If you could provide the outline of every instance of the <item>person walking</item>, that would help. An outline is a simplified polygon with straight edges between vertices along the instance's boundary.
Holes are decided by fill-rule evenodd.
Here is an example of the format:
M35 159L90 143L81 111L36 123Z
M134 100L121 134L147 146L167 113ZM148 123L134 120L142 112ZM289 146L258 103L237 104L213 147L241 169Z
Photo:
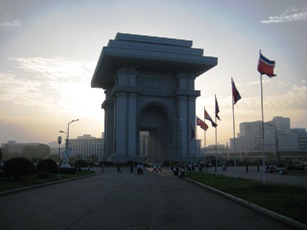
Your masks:
M157 172L157 165L158 164L154 163L154 167L152 173Z
M117 171L117 173L121 173L121 169L120 164L118 164Z

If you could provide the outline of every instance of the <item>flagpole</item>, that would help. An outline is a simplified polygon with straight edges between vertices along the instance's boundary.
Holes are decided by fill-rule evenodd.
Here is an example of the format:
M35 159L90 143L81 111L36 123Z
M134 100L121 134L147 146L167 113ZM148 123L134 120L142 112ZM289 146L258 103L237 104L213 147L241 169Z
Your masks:
M206 157L206 130L204 130L204 151L205 165L205 175L207 172L207 163L206 160L207 162ZM204 116L204 121L205 119L205 114ZM205 112L205 108L204 106L204 110Z
M236 160L236 151L235 136L235 123L234 108L234 97L232 96L232 105L233 121L233 134L234 150L234 166L235 176L235 180L237 179L237 175ZM233 83L233 79L231 77L231 84ZM233 96L233 88L232 90L232 94Z
M196 164L198 164L199 156L197 145L197 133L198 135L197 129L197 125L195 125L195 145L194 145L196 156ZM196 124L196 122L194 119L194 124Z
M263 185L265 185L265 165L264 148L264 119L263 102L263 87L262 78L262 74L260 73L261 92L261 106L262 122L262 154L263 170L262 168L263 174Z
M215 128L215 167L216 177L217 175L217 125ZM215 115L215 125L217 122L217 118ZM215 103L216 101L216 93L215 95Z
M207 162L206 157L206 132L204 129L204 150L205 164L205 175L207 172L207 165L206 160Z

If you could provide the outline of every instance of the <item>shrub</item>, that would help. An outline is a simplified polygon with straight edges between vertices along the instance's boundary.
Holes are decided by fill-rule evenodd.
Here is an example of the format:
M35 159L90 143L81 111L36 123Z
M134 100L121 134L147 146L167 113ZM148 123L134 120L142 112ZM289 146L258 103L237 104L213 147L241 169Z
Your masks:
M49 172L39 172L37 175L37 177L42 179L50 177L49 176Z
M82 160L77 160L75 163L75 167L82 167L80 168L84 167L87 167L88 165L86 161Z
M68 168L62 167L64 168L60 168L60 173L63 174L74 174L76 172L76 168Z
M52 173L56 173L58 172L58 168L57 164L54 160L50 159L47 159L40 161L37 166L37 169L41 172L45 171L46 172Z
M34 172L34 165L27 159L23 157L15 157L5 162L3 169L4 172L6 176L14 176L14 179L17 180L22 176L26 176Z

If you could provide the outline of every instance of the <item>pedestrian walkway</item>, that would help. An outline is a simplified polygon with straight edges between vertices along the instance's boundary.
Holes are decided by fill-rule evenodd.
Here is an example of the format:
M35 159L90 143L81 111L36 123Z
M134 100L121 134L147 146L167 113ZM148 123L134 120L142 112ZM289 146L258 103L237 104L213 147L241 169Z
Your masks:
M291 170L288 175L281 175L276 172L277 173L265 173L263 179L263 172L260 167L260 169L258 173L257 171L257 167L255 166L251 166L248 168L248 172L246 172L246 167L242 166L237 166L239 167L227 167L227 168L226 172L223 172L222 167L218 167L217 170L217 174L233 177L243 178L261 181L261 182L265 181L265 183L269 183L278 184L288 185L300 187L307 188L307 173L302 175L291 175ZM214 168L210 168L209 171L211 173L215 173Z

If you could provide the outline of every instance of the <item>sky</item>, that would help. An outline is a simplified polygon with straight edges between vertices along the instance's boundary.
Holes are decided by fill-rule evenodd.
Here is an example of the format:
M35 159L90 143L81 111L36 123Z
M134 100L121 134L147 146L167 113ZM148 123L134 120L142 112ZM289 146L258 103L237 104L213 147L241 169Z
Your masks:
M0 0L0 144L13 140L19 143L37 142L46 144L57 140L60 130L66 131L68 122L74 119L80 119L70 125L70 138L89 134L98 138L104 130L104 110L100 107L105 98L103 89L91 88L90 84L101 50L118 32L192 40L194 48L204 49L204 56L218 57L218 66L197 77L194 88L202 93L196 100L196 113L199 118L204 118L204 106L213 119L215 115L215 94L220 108L217 132L217 139L215 139L215 129L206 121L210 127L206 133L206 145L218 143L225 144L233 137L233 121L231 87L232 77L242 98L234 105L235 133L239 132L239 123L261 120L261 105L260 76L257 70L260 48L263 55L276 62L275 73L275 78L263 77L264 120L269 121L275 116L290 117L291 128L307 128L307 63L307 0L187 0L7 0ZM198 127L197 138L204 138L204 132Z

